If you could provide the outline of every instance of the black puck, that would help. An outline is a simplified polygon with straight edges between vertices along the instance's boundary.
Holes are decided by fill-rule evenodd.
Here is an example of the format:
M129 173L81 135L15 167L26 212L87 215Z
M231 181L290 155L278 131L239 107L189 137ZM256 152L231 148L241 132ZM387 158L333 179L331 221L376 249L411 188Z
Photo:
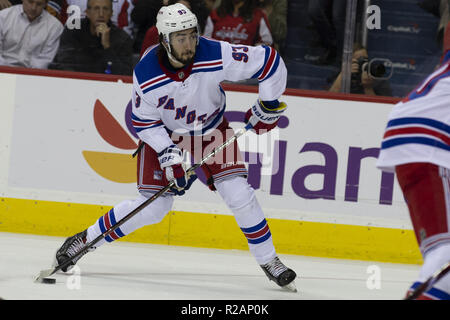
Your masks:
M56 283L56 279L52 278L43 278L42 281L42 283L50 284L54 284Z

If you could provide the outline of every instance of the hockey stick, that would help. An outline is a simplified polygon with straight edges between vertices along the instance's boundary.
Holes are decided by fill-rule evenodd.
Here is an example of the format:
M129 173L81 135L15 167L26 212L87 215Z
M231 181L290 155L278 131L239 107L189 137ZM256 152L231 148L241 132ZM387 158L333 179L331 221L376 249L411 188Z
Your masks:
M427 291L438 281L447 274L450 270L450 262L448 262L438 270L423 283L419 286L406 297L405 300L414 300L418 297L423 293Z
M63 263L51 269L42 270L35 278L35 282L43 282L43 279L48 277L70 264L72 260L75 260L85 254L92 247L101 240L105 238L151 203L166 192L176 184L172 180L169 184L149 198L116 223L115 225L111 227L93 240L84 246L85 247L72 257ZM207 155L198 163L189 168L186 172L187 176L191 174L198 168L207 162L211 158L221 151L236 140L250 129L253 127L249 122L245 127L240 129L231 137L221 145L217 147Z

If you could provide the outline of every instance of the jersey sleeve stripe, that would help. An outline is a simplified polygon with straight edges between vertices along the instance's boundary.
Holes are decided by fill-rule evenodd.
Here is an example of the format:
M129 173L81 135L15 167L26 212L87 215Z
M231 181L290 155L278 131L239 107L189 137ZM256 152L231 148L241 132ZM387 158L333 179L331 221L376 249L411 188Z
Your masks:
M401 128L388 130L385 132L384 139L408 135L419 135L430 136L430 137L439 139L442 142L450 146L450 136L431 129L426 128L422 127L404 127L406 128Z
M264 81L270 78L276 71L278 67L280 59L280 57L277 53L276 56L276 58L274 63L272 67L270 72L269 73L264 79L258 81L260 82Z
M163 124L161 120L141 119L138 117L133 113L131 114L132 124L133 128L138 132L139 132L146 129L157 127L163 125Z
M402 118L399 118L390 120L387 125L387 128L389 128L407 125L425 125L442 131L448 134L450 134L450 126L442 122L432 119L428 118L414 117L406 117Z
M131 113L131 117L133 121L141 122L143 123L147 123L152 122L157 120L146 119L142 119L137 116L133 113Z
M263 66L251 77L252 79L257 78L259 77L264 70L265 67L270 55L270 51L268 47L267 46L263 46L265 50L265 56Z
M416 137L405 137L397 138L386 140L382 142L381 147L382 149L386 149L397 146L407 144L419 144L426 145L442 149L448 151L450 151L450 146L443 143L438 140L431 138L419 136L414 136Z
M133 127L138 128L150 127L157 124L161 123L161 120L154 121L150 122L142 122L134 121L132 120Z
M135 129L137 133L144 130L158 127L163 125L162 121L159 120L151 125L145 126L135 126L133 123L133 128Z
M381 149L387 149L389 148L407 144L417 144L429 146L450 151L450 126L442 122L433 119L417 117L406 117L393 119L388 122L381 146Z
M266 63L263 71L259 77L258 78L259 82L260 81L264 80L269 73L269 72L272 68L274 64L276 59L275 59L277 55L276 51L271 48L269 48L270 52L269 57Z

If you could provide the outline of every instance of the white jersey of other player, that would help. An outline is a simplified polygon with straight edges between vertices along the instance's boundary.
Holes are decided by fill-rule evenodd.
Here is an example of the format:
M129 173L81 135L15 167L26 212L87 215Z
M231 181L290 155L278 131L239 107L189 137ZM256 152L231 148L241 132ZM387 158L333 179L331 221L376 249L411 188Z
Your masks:
M377 163L377 167L384 170L394 172L395 166L408 163L415 163L426 162L450 169L450 50L444 58L441 67L434 72L403 100L395 105L389 116L386 130L382 142L381 149Z
M157 53L159 45L149 48L135 68L133 78L133 93L132 122L140 139L145 142L158 152L173 144L166 129L185 135L202 135L215 128L221 123L225 109L225 93L220 84L223 80L236 81L253 78L259 80L259 98L263 101L277 100L285 90L286 86L287 71L284 62L278 53L270 47L264 46L257 47L240 45L232 45L227 42L211 40L200 36L193 63L180 70L169 71L159 60Z

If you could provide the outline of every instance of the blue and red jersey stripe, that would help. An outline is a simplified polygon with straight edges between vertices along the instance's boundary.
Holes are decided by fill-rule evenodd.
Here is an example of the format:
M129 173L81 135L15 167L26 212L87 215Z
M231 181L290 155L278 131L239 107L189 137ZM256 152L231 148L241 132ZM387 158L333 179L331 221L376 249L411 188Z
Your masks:
M142 119L138 117L133 113L132 113L131 117L133 128L137 131L135 132L139 132L143 130L156 127L164 125L162 124L164 123L160 120Z
M266 46L264 46L265 50L265 57L263 66L260 69L257 73L252 76L252 78L257 78L259 82L261 82L269 78L274 74L278 67L280 61L280 57L278 53L273 48Z
M98 222L100 229L103 233L105 232L117 223L115 218L114 209L111 209L111 210L101 217L99 218ZM120 227L116 229L109 235L104 238L107 242L111 242L125 236L125 234L121 231Z
M442 290L433 287L428 290L428 291L424 292L421 296L419 296L418 300L450 300L450 293L448 293ZM414 290L422 284L421 282L415 282L410 288L408 292L408 294Z
M442 122L433 119L417 117L407 117L403 118L399 118L391 120L388 122L381 146L382 149L386 149L392 147L405 144L421 144L439 148L450 151L450 126Z
M242 232L243 232L247 239L248 243L253 244L257 244L261 243L265 241L271 237L271 233L268 225L266 219L263 219L261 222L254 226L245 228L241 228Z

